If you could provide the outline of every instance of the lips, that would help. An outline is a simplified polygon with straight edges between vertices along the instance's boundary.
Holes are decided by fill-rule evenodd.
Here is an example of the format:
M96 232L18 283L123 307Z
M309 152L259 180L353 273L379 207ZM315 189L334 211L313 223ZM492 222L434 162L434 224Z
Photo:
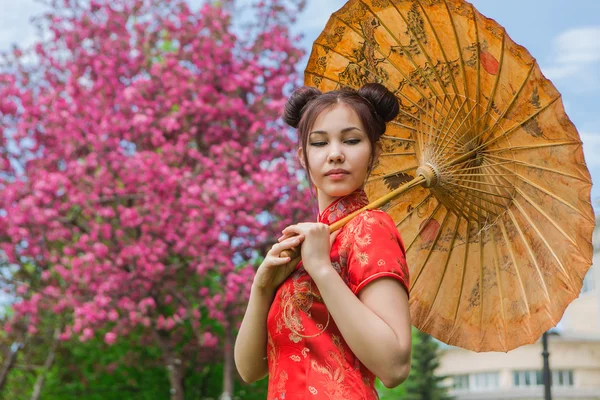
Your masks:
M350 173L346 170L342 169L333 169L335 170L328 171L325 176L342 174L346 174Z

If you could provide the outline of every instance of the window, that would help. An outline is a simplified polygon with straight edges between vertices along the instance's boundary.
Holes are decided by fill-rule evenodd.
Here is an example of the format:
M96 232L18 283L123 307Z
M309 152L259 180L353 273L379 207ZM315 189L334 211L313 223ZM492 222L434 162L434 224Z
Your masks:
M513 371L513 383L515 387L543 386L543 375L542 371L529 370L527 371ZM573 370L553 370L551 374L551 382L552 386L573 386Z
M499 373L495 372L489 372L485 373L481 373L473 374L470 377L470 384L471 390L476 391L483 391L498 388L499 386Z
M453 386L452 384L453 389L462 390L468 390L469 388L469 375L457 375L453 377Z
M552 377L551 381L553 386L573 386L573 370L553 370L552 373Z
M532 386L543 385L543 377L541 371L535 371L532 370L528 371L513 371L513 383L515 387L525 387Z

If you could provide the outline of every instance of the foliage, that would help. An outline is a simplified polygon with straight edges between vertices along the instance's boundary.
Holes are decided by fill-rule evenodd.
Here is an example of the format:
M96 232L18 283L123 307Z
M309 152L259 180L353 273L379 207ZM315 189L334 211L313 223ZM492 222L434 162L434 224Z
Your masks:
M85 343L99 338L110 346L158 344L163 366L169 366L171 383L191 380L185 372L222 359L224 330L233 330L244 310L254 273L252 266L257 254L264 254L282 228L309 215L308 191L302 191L289 157L294 143L279 119L289 86L296 78L295 67L302 54L287 28L304 2L271 0L253 2L245 12L255 13L252 23L234 27L237 4L233 0L204 4L195 12L182 0L52 0L42 21L51 37L35 44L31 53L15 47L0 72L0 261L7 272L2 275L15 301L4 329L15 336L21 323L30 337L47 328L42 322L50 315L60 316L60 340Z
M430 335L413 328L413 344L412 353L411 372L407 380L404 385L405 394L402 400L452 400L442 383L446 377L442 376L438 376L434 373L439 366L439 345Z

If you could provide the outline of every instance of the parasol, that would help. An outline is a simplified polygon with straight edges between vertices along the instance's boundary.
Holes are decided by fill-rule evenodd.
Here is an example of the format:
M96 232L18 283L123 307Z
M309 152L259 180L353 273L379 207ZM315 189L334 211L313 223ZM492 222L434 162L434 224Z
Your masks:
M557 324L569 303L579 295L584 276L592 263L591 237L595 222L590 200L591 178L584 161L582 143L574 126L566 115L559 94L527 50L512 41L501 26L480 14L471 4L461 0L351 0L331 16L323 32L314 43L305 73L305 83L324 92L343 87L358 88L369 82L380 82L397 96L401 113L388 126L382 141L383 151L365 188L370 200L378 199L366 208L382 208L392 217L404 239L411 276L410 305L412 324L446 343L476 351L505 351L536 341L544 331ZM330 228L335 231L345 224L354 214Z

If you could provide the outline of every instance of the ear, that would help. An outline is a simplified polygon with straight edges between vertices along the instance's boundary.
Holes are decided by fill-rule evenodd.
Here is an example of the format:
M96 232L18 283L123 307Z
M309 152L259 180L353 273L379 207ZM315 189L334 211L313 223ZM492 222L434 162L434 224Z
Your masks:
M375 151L373 160L372 164L374 165L376 164L378 159L382 152L382 147L381 142L377 141L375 144Z
M306 166L304 161L303 152L303 148L301 147L299 147L297 152L297 156L302 167L306 169Z

